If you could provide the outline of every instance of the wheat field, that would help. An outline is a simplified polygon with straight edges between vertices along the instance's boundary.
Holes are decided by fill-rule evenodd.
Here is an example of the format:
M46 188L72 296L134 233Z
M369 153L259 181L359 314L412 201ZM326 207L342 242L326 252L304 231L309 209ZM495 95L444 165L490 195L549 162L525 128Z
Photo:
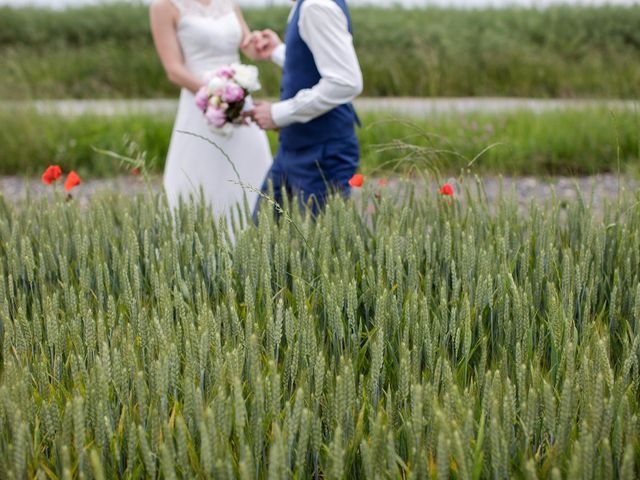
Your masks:
M287 204L278 221L264 208L258 224L231 235L226 224L213 221L197 203L186 204L173 218L161 197L145 194L134 199L106 194L83 207L60 196L15 206L0 198L0 472L8 479L201 478L368 478L529 478L637 478L640 465L640 212L637 195L628 193L594 211L586 193L569 203L533 204L524 212L506 194L495 204L459 189L453 199L412 191L409 183L393 194L371 185L356 201L333 200L316 221Z

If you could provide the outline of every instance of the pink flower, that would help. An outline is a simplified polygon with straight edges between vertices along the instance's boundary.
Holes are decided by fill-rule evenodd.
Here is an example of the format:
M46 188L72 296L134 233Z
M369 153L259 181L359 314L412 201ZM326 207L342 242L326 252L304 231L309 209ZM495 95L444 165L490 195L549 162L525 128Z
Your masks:
M213 107L211 107L206 110L205 117L208 123L215 128L221 128L225 125L226 121L226 116L223 110Z
M209 100L209 96L208 89L205 85L198 90L195 96L195 101L197 108L203 112L207 109L207 107Z
M234 83L228 83L224 88L221 97L224 102L230 103L234 103L239 102L243 100L245 95L243 88L238 85Z
M232 77L236 74L233 68L229 67L221 67L216 73L217 76L229 79L234 78Z

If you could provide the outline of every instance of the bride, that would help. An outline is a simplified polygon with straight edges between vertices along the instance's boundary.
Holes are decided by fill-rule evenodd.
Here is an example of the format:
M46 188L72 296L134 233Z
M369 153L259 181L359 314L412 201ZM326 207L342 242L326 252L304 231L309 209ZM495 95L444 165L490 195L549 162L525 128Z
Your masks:
M250 31L239 8L233 5L230 0L185 0L155 0L150 9L151 30L158 54L170 81L182 88L164 172L164 186L170 207L174 210L181 200L198 199L202 189L204 198L216 217L228 216L236 204L242 205L245 194L250 208L254 208L260 188L272 161L267 135L254 124L236 127L230 136L223 136L210 131L200 110L196 107L194 94L205 82L206 73L221 66L239 62L239 48L250 58L257 59L255 48L250 40ZM181 132L182 131L205 137L215 143L229 158L205 140Z

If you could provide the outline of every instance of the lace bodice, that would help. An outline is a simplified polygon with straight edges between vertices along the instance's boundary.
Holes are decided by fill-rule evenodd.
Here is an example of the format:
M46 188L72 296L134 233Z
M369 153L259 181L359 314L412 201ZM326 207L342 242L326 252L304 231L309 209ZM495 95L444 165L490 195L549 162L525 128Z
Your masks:
M209 3L204 3L197 0L170 0L180 12L182 16L188 15L204 17L220 18L233 10L233 3L229 0L209 0Z
M242 39L242 29L231 0L209 0L208 5L197 0L170 0L180 12L180 18L177 25L177 34L187 68L201 78L205 73L224 65L239 62L239 49Z

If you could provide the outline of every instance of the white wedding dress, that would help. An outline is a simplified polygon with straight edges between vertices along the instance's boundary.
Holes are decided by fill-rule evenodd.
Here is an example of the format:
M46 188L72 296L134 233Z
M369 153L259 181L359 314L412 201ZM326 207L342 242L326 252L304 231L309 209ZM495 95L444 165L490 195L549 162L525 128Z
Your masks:
M181 197L184 201L199 200L201 189L205 200L216 218L231 215L237 205L243 206L245 194L251 210L256 204L259 190L272 163L272 156L266 134L254 124L235 127L228 137L210 131L200 110L196 107L194 96L190 91L182 89L164 172L164 186L170 208L178 207ZM181 13L176 29L186 66L198 78L204 78L206 73L224 65L239 62L239 48L242 38L242 28L231 0L211 0L208 6L196 0L171 0ZM187 132L205 137L215 143L229 158L205 140L180 132Z

